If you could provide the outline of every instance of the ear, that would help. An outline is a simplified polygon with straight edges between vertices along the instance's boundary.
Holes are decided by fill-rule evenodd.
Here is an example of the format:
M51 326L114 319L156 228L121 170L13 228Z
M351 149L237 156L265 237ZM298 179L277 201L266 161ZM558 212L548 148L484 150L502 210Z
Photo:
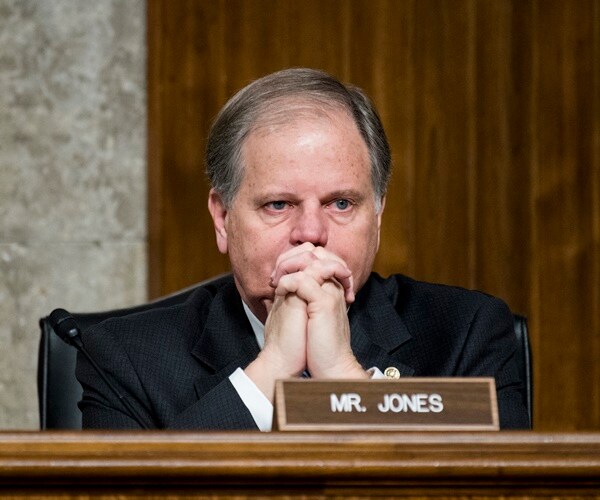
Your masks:
M226 228L228 211L224 203L220 194L213 189L211 189L209 193L208 202L208 209L212 217L215 230L217 246L221 253L226 254L228 249L227 234L227 230Z
M377 249L379 249L380 237L381 226L382 220L382 216L384 211L386 199L385 194L381 199L381 207L378 213L377 214Z

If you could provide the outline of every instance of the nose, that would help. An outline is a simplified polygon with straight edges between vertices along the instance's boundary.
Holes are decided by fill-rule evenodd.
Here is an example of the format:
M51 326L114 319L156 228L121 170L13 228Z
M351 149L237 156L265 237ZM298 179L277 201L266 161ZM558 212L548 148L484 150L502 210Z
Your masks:
M313 206L303 206L299 207L292 222L293 226L290 235L292 245L296 246L304 243L309 242L316 246L320 246L324 247L327 243L328 234L326 216L320 204Z

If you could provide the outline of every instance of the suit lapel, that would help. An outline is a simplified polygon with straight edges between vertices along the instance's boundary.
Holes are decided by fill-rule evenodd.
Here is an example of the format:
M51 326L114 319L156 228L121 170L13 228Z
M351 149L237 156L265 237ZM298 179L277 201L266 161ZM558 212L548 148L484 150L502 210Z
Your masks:
M245 368L259 353L259 347L242 305L241 299L236 289L234 282L230 281L219 290L212 301L203 330L191 351L191 355L199 361L207 370L209 374L204 374L197 378L194 383L198 397L204 394L232 372L237 367Z
M355 303L351 305L349 313L352 349L356 357L364 368L378 367L382 371L389 367L396 367L400 372L401 376L411 376L415 370L410 365L412 357L412 337L395 307L397 290L389 291L378 281L372 276L357 295Z

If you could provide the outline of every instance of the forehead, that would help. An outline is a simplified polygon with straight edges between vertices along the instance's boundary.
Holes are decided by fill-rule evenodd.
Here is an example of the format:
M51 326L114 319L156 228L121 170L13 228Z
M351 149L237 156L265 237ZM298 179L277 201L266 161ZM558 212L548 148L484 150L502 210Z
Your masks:
M339 183L345 185L358 182L370 184L370 164L368 150L353 119L343 110L327 111L327 113L297 114L283 121L265 121L248 136L242 148L242 159L244 171L242 187L269 189L270 184L284 185L290 190L294 189L299 179L311 181L306 186L312 185L317 191L321 184Z
M320 98L315 96L290 96L276 99L263 104L257 111L250 128L250 133L257 132L257 133L266 132L282 127L291 125L302 121L319 120L328 120L335 121L343 117L354 123L354 120L348 107L340 102L338 102L324 97Z
M368 150L353 121L343 113L341 116L324 119L306 119L289 121L285 126L269 130L264 129L249 136L243 150L242 161L245 166L242 181L236 199L258 206L274 199L304 200L317 198L322 201L335 196L354 198L358 201L371 198L374 194Z

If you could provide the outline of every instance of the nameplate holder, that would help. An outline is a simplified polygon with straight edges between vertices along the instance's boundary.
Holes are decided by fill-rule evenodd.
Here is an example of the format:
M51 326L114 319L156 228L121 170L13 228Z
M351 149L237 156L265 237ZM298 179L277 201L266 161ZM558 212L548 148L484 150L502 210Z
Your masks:
M499 422L494 378L411 378L399 380L328 380L294 379L276 381L275 393L275 410L273 429L282 431L377 430L404 431L490 431L499 430Z

